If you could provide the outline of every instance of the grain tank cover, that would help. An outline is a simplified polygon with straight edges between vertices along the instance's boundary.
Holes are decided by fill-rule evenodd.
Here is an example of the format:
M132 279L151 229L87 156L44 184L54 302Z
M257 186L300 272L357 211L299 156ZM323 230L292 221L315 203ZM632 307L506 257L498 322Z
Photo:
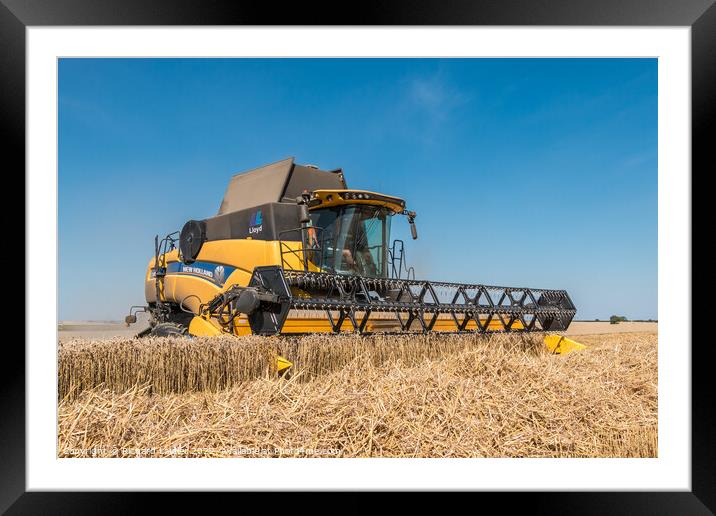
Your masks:
M234 175L229 183L219 210L218 215L244 210L274 202L295 203L296 198L305 190L310 191L321 189L346 189L347 186L341 169L329 171L321 170L315 167L295 164L292 157L245 172Z

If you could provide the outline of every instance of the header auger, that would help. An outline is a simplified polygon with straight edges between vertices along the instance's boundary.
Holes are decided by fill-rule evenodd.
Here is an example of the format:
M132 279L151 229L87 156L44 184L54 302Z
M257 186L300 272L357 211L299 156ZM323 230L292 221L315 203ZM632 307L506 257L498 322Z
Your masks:
M263 335L356 332L364 334L383 332L559 332L567 329L577 311L566 291L418 280L405 263L402 240L390 241L390 224L395 215L406 216L416 239L415 212L407 210L405 200L379 193L348 189L342 170L325 171L309 165L299 165L291 158L232 177L217 215L203 220L189 220L180 232L155 241L155 251L145 276L146 307L133 307L126 322L136 322L136 311L146 310L150 315L150 326L143 334L239 335L254 334Z

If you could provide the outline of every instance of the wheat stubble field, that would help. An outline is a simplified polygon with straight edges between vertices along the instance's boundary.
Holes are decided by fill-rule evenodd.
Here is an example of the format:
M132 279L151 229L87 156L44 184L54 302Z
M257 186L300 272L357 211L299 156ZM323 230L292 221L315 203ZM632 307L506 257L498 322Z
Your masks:
M71 339L60 342L58 358L58 457L266 457L657 457L657 333L588 334L577 337L589 349L563 356L551 355L543 349L540 335L500 335L488 337L475 335L353 336L310 336L291 339L265 337L190 339ZM289 377L278 378L271 365L276 352L295 362Z

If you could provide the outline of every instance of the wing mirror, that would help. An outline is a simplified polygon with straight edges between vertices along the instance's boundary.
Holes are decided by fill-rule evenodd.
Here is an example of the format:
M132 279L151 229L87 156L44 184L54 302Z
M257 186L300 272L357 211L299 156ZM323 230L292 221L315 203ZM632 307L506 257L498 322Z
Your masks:
M299 223L302 225L310 223L309 206L308 208L309 195L305 193L295 199L297 203L299 208Z
M129 314L125 318L125 322L127 327L137 322L137 312L146 312L148 307L143 306L135 305L130 308Z
M416 213L412 211L407 211L407 210L403 212L403 213L408 216L408 223L409 221L411 231L412 239L415 240L418 238L417 230L416 228L415 221Z

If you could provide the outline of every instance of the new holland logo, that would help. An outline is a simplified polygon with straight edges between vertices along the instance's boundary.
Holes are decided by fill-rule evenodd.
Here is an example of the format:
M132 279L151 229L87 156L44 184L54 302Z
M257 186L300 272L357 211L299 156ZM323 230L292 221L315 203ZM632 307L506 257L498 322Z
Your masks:
M213 276L214 280L218 283L223 283L225 278L225 271L223 266L222 265L218 265L214 270L213 272Z
M213 277L212 271L197 265L182 265L181 272L191 274L195 274L210 278Z
M251 217L249 223L249 234L256 234L262 232L262 214L259 208Z

